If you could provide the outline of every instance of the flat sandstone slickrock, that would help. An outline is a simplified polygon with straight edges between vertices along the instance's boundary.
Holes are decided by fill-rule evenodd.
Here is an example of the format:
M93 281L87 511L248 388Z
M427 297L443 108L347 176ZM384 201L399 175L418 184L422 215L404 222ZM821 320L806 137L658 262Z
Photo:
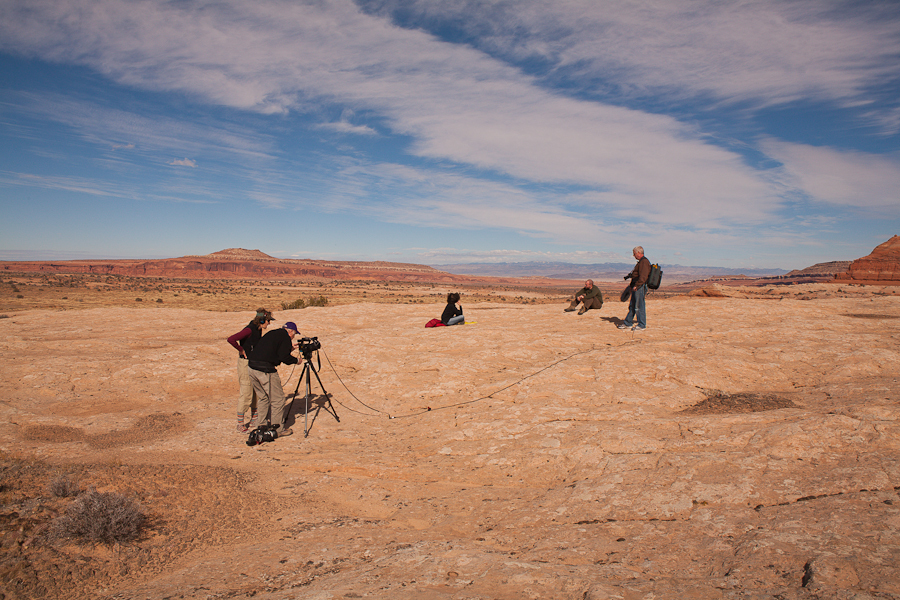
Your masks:
M890 295L844 298L834 295L809 301L682 297L648 299L648 330L639 336L615 328L626 307L612 301L580 318L562 312L563 305L466 304L466 317L478 324L431 329L422 326L440 310L436 305L349 305L277 312L277 326L289 319L322 342L321 376L341 421L320 410L306 439L300 400L292 408L294 436L252 448L232 429L237 388L234 351L223 341L252 315L171 309L105 309L21 312L0 320L0 411L6 507L30 483L71 471L87 486L134 495L156 520L144 540L113 550L68 544L49 551L36 534L4 549L4 565L27 558L3 584L8 598L26 597L29 589L61 594L52 577L69 572L66 598L398 598L402 599L547 598L900 598L900 298ZM294 391L300 368L280 368L288 392Z

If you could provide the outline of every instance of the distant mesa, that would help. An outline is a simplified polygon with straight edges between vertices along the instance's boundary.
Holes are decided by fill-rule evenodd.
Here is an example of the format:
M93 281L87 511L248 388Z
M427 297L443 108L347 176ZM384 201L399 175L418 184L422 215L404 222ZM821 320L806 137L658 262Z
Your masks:
M841 273L845 273L849 268L852 261L833 261L831 262L821 263L799 270L793 270L786 274L785 277L818 276L835 276Z
M846 272L836 274L836 280L844 282L870 282L875 283L900 282L900 236L895 235L877 247L868 256L853 260Z
M29 272L202 279L268 279L316 281L335 280L434 282L463 282L473 278L449 274L425 265L376 261L332 261L305 259L278 259L257 250L231 248L205 255L156 260L82 260L60 261L0 261L0 270L8 272Z
M206 255L202 258L221 260L279 260L256 249L252 250L248 250L240 248L230 248Z

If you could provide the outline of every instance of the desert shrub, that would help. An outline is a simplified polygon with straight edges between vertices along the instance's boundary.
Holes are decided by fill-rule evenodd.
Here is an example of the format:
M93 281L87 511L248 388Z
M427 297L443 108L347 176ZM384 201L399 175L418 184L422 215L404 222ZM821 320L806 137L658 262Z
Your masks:
M323 307L327 305L328 301L326 297L321 295L313 298L308 298L306 302L307 302L307 306L312 306Z
M49 492L56 497L63 498L77 496L81 491L76 480L66 475L60 475L52 480L49 485Z
M328 299L324 296L319 296L317 297L299 298L292 302L282 302L281 304L282 310L303 309L303 308L315 306L322 307L328 305Z
M139 297L134 300L137 302L142 302L142 298Z
M287 310L300 309L305 308L306 304L302 298L298 298L298 299L292 302L282 302L281 304L282 310Z
M20 294L18 295L17 296L18 299L22 299L25 297L21 294Z
M75 538L94 543L112 543L129 541L137 538L147 520L146 515L138 504L126 496L112 492L100 493L93 489L89 489L74 500L62 515L53 522L51 532L56 538Z

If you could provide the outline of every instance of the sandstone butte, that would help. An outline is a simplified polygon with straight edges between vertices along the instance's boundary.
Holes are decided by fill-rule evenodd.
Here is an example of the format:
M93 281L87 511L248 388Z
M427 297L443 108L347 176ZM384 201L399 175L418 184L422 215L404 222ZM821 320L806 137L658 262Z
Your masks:
M850 265L847 272L837 274L836 279L841 282L900 282L900 236L894 235L890 239L876 247L868 256L854 260Z

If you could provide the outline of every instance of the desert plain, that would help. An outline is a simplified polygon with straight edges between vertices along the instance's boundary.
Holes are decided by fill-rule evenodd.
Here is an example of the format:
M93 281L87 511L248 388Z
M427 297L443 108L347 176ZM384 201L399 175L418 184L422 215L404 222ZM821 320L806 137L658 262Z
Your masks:
M425 322L440 315L447 289L370 283L308 290L243 289L233 282L229 292L174 291L159 281L152 290L91 289L69 293L27 278L0 284L0 439L2 544L0 598L253 599L267 600L368 598L445 599L900 598L900 295L897 287L811 284L749 288L713 286L699 294L650 294L647 330L640 333L616 329L628 308L609 292L602 310L567 314L558 290L509 291L503 298L463 287L464 326L424 329ZM295 435L253 447L235 429L236 353L224 339L242 328L260 305L274 310L277 327L290 319L321 342L308 416L299 366L279 367L288 394L301 390L288 418ZM141 504L149 524L135 541L111 545L50 538L47 532L74 499L54 496L48 488L63 475L86 489L123 494ZM278 303L292 295L329 296L328 305L281 311Z

